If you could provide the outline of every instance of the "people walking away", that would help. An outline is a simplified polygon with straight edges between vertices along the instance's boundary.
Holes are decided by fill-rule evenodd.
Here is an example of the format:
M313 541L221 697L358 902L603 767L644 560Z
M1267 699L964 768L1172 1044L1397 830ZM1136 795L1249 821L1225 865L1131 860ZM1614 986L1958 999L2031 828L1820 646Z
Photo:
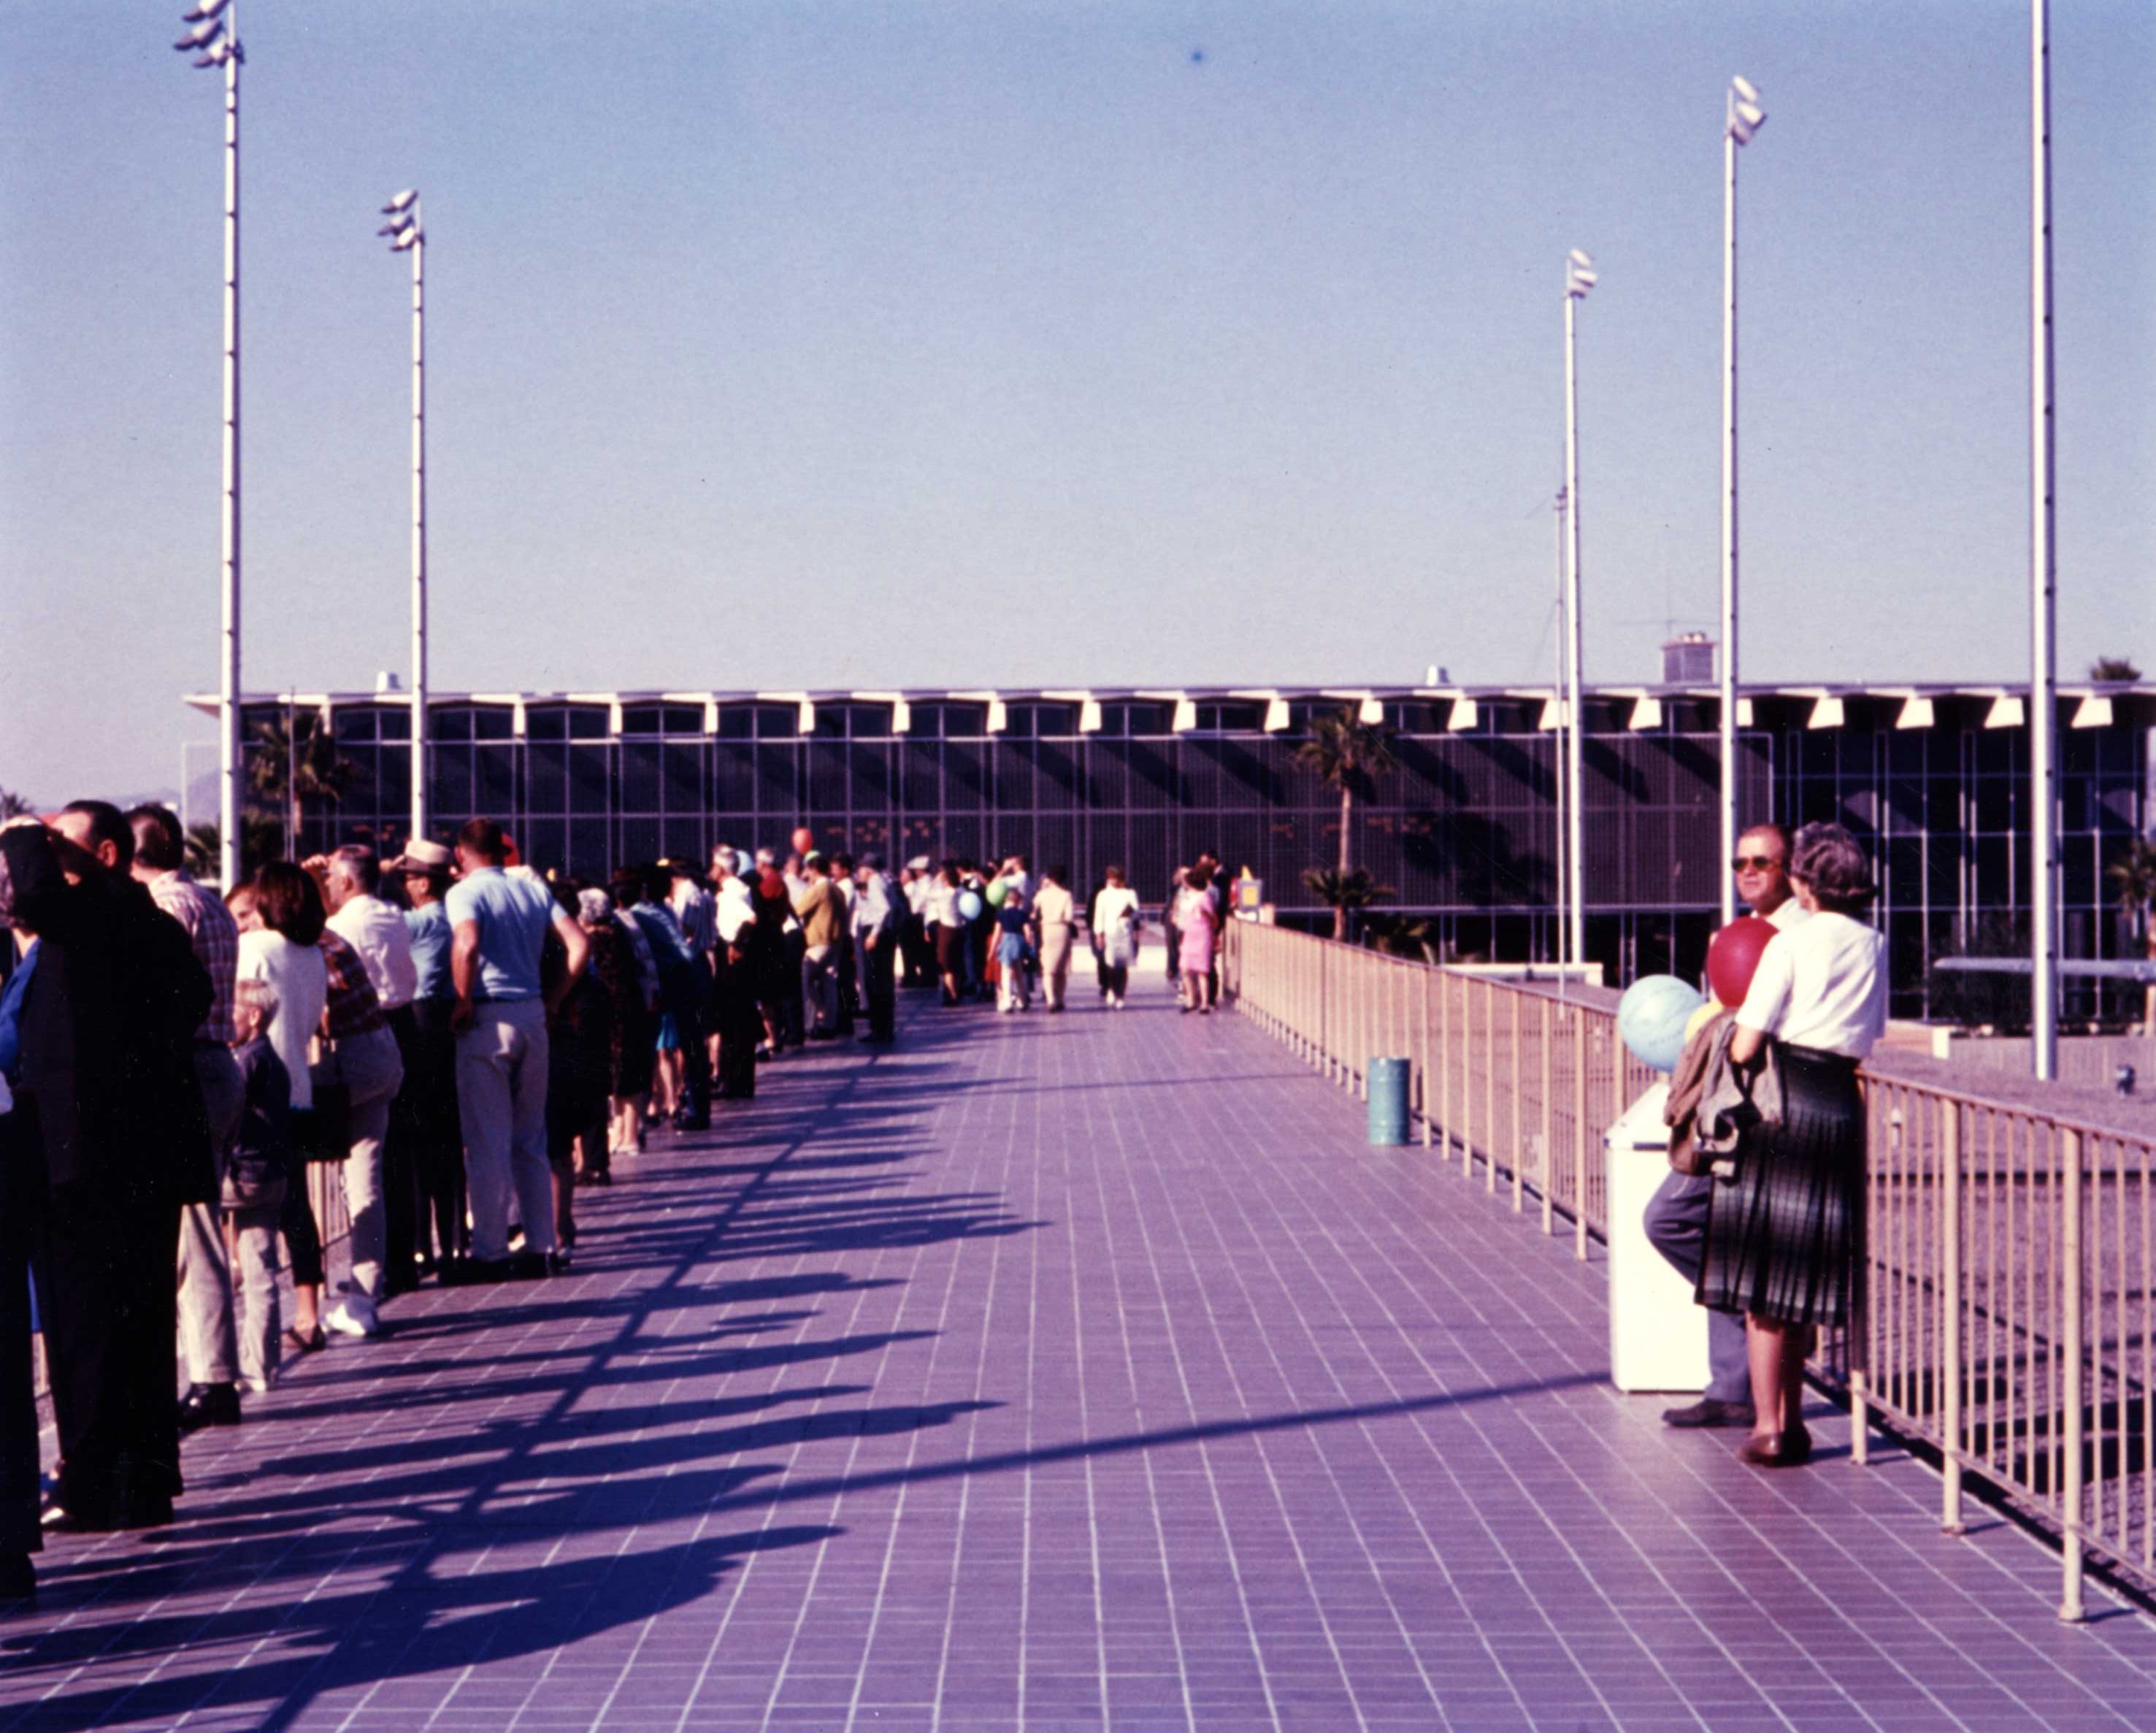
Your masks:
M1820 1326L1846 1323L1866 1263L1864 1197L1868 1129L1856 1070L1886 1029L1887 991L1884 935L1858 918L1876 893L1868 860L1853 836L1837 824L1809 824L1797 833L1789 854L1789 877L1810 918L1783 930L1765 947L1730 1037L1729 1060L1741 1071L1758 1064L1772 1041L1784 1103L1779 1121L1753 1125L1739 1138L1733 1182L1717 1184L1711 1202L1698 1298L1707 1306L1746 1313L1754 1421L1743 1459L1765 1468L1797 1466L1810 1459L1811 1439L1801 1417L1804 1366Z
M714 1021L718 1040L719 1069L714 1099L739 1101L753 1098L758 1047L767 1034L762 1007L762 985L766 974L764 949L769 939L765 924L759 918L757 900L747 881L740 877L737 860L722 869L717 904L719 969L714 988Z
M403 1054L406 1079L392 1108L391 1146L408 1152L389 1165L389 1171L409 1173L413 1191L413 1245L420 1272L442 1274L462 1255L465 1204L464 1153L456 1087L456 1046L452 1020L455 998L450 966L453 938L445 902L454 862L449 848L439 843L413 840L386 870L400 882L408 906L403 916L414 969L409 1044Z
M1104 885L1095 898L1089 919L1098 946L1104 993L1111 1008L1121 1010L1127 1001L1130 969L1136 959L1140 906L1136 892L1128 887L1122 867L1111 865L1106 871Z
M456 851L460 876L445 898L454 937L452 957L459 1100L465 1138L472 1226L471 1256L459 1279L494 1280L512 1274L543 1274L553 1245L552 1175L547 1144L547 1019L584 973L590 948L578 923L557 907L543 883L510 877L504 870L505 838L494 820L474 817L459 830ZM548 930L558 933L565 952L562 971L550 993L542 990L542 958ZM526 1236L523 1260L512 1268L507 1240L512 1193Z
M1710 1309L1707 1319L1709 1377L1700 1401L1663 1412L1664 1424L1681 1429L1753 1427L1754 1419L1746 1327L1740 1312ZM1686 1175L1672 1170L1663 1180L1643 1211L1642 1228L1650 1243L1695 1287L1700 1279L1709 1207L1717 1182L1710 1174ZM1805 910L1792 892L1787 874L1790 839L1782 826L1768 824L1749 827L1741 835L1732 865L1739 897L1754 913L1784 931L1805 918Z
M934 938L937 966L942 986L941 1003L947 1007L959 1004L965 975L965 954L969 928L960 905L961 883L955 864L947 861L941 868L924 903L924 917Z
M1034 918L1045 1009L1051 1014L1063 1012L1076 929L1075 900L1068 887L1069 868L1059 865L1045 869L1034 901Z
M798 887L793 893L793 911L803 930L803 996L808 1040L830 1041L838 1036L839 949L844 933L845 909L820 855L812 852L804 860Z
M902 924L901 901L885 869L880 854L865 853L858 868L851 918L854 949L862 986L869 1027L863 1041L887 1044L894 1038L897 961Z
M232 1051L243 1087L243 1108L234 1148L224 1173L222 1211L234 1280L239 1376L247 1390L265 1393L275 1382L280 1357L280 1221L288 1190L299 1185L290 1136L290 1078L266 1034L280 1011L275 991L265 980L239 981L235 994L235 1036Z
M226 897L240 932L239 980L264 981L275 998L279 1010L264 1031L288 1077L289 1108L295 1114L310 1112L314 1105L311 1048L326 1005L328 964L318 942L326 922L318 889L311 877L291 862L265 862L249 885L236 887ZM326 1277L320 1237L303 1175L295 1171L286 1190L279 1222L295 1297L295 1314L285 1340L300 1352L315 1352L326 1345L318 1303Z
M905 900L905 917L901 949L905 964L902 985L910 989L925 988L937 985L933 933L927 918L927 905L936 878L927 856L917 856L908 862L901 873L900 889Z
M961 911L967 918L967 942L964 953L964 995L970 1000L984 1000L989 997L986 964L992 951L996 931L993 907L987 901L988 877L969 860L960 861ZM972 902L964 901L963 892L972 892Z
M1183 981L1183 1011L1196 1010L1209 1016L1213 1009L1213 966L1219 927L1219 916L1208 870L1202 863L1189 869L1175 913L1178 935L1178 950Z
M193 953L209 978L213 995L209 1013L193 1036L192 1063L208 1122L217 1185L219 1189L239 1130L244 1084L231 1050L239 945L238 927L219 897L198 883L184 868L184 835L177 816L162 806L145 805L126 815L134 841L132 877L146 887L154 902L187 931ZM188 1203L182 1211L176 1274L182 1351L190 1387L179 1405L182 1431L208 1424L237 1424L240 1418L239 1345L235 1333L233 1278L218 1201L215 1198Z
M1014 887L992 913L996 932L994 958L998 966L998 1010L1004 1014L1029 1010L1029 978L1026 966L1031 909Z
M1188 867L1180 865L1173 870L1163 906L1161 918L1166 954L1165 970L1168 984L1188 1008L1181 963L1181 935L1178 923L1182 900L1188 882Z
M45 1184L38 1280L60 1454L55 1527L86 1530L146 1527L168 1522L181 1486L173 1347L177 1327L175 1262L182 1206L215 1195L212 1139L191 1051L215 994L185 932L131 876L134 834L115 806L86 800L64 810L43 846L4 831L17 925L40 941L18 1015L19 1098L29 1108Z
M808 846L797 840L793 851L788 855L778 872L785 899L781 1028L773 1050L790 1046L798 1049L805 1045L808 1030L808 1005L803 992L807 979L805 956L807 944L805 929L796 912L798 900L808 882L804 864ZM796 840L810 836L804 826L793 832Z

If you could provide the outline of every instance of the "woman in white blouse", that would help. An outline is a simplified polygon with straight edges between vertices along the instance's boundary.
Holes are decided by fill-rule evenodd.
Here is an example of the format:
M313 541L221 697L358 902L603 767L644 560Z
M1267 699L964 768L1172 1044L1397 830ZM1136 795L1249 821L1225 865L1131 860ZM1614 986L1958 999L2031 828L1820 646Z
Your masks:
M1117 865L1106 868L1104 885L1095 896L1090 913L1105 999L1111 1009L1122 1009L1127 990L1129 973L1136 957L1140 905L1136 893L1127 886L1122 869Z
M1810 1459L1811 1440L1801 1418L1803 1369L1820 1324L1845 1321L1865 1257L1863 1203L1867 1131L1856 1069L1885 1030L1887 988L1882 934L1858 918L1876 894L1868 861L1855 838L1840 825L1815 823L1799 831L1791 849L1788 876L1810 918L1783 929L1767 947L1737 1018L1729 1056L1740 1067L1755 1065L1772 1039L1784 1093L1780 1123L1757 1127L1743 1139L1733 1180L1715 1188L1698 1294L1705 1305L1746 1314L1756 1421L1741 1456L1760 1467L1797 1466Z

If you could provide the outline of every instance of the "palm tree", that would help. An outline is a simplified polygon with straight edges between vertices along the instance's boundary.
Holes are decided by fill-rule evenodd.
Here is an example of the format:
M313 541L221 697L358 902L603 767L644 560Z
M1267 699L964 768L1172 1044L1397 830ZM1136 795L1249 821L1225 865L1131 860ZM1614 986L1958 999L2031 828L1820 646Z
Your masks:
M1337 789L1340 800L1340 841L1334 887L1345 892L1351 881L1351 825L1353 800L1358 787L1367 789L1372 779L1394 770L1398 765L1390 747L1392 731L1386 724L1362 722L1356 707L1344 706L1337 712L1312 717L1307 738L1297 746L1292 759L1297 767L1314 772L1327 786ZM1345 940L1348 909L1368 902L1367 896L1358 902L1335 901L1319 888L1308 872L1304 879L1335 911L1334 939Z
M331 805L337 805L357 774L357 766L337 753L333 736L316 712L290 712L296 729L296 743L284 716L255 723L254 748L248 755L248 779L252 794L285 818L287 852L298 858L303 801L309 800Z
M0 820L33 814L34 810L31 802L12 789L0 786Z
M2141 671L2129 657L2099 656L2090 666L2089 678L2097 681L2133 681L2142 679Z
M2156 903L2156 840L2146 836L2135 838L2124 856L2107 866L2106 874L2117 890L2119 907L2131 927L2138 928L2143 935L2144 956L2156 961L2156 923L2148 918L2152 903ZM2143 1034L2156 1036L2156 984L2144 987Z
M1313 867L1304 870L1301 879L1319 901L1334 909L1334 938L1344 939L1349 910L1363 908L1394 894L1393 887L1379 884L1367 869L1353 868L1344 872L1332 868Z

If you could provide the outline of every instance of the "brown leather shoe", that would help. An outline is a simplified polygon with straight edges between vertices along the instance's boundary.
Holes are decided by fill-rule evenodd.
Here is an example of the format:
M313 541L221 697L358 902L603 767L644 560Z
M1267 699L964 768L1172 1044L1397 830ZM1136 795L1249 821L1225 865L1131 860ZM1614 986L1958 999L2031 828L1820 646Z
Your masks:
M1813 1442L1808 1430L1800 1424L1792 1431L1753 1437L1737 1453L1742 1460L1758 1467L1771 1468L1799 1467L1810 1463Z
M1733 1402L1704 1397L1690 1406L1665 1410L1661 1417L1664 1425L1679 1429L1753 1427L1755 1411L1750 1402Z

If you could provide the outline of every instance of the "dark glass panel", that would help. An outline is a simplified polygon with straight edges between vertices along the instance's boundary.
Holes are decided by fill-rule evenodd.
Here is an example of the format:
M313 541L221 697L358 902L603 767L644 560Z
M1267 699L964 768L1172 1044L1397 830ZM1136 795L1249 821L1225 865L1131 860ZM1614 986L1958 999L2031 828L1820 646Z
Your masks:
M571 747L568 757L569 784L568 810L573 815L607 815L612 809L609 755L616 748L603 744L579 744Z
M670 743L660 748L665 810L670 814L691 815L701 813L706 803L704 785L704 747L699 743Z
M526 748L526 810L535 813L560 813L567 811L567 763L568 750L566 745L533 743Z
M620 810L625 813L655 813L661 809L660 766L660 748L650 739L624 739L619 747L620 770Z

